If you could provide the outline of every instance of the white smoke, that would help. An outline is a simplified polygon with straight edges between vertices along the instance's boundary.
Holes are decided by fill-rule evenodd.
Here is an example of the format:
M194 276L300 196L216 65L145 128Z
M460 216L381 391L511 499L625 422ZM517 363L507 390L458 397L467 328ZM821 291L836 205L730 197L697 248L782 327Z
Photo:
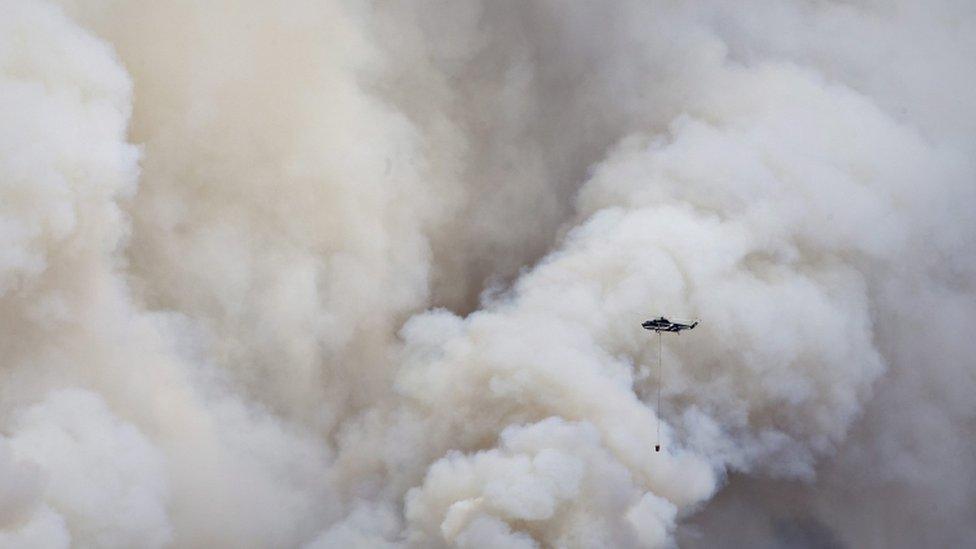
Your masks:
M976 380L968 328L976 323L976 188L974 176L976 13L964 3L790 3L548 2L64 2L0 0L0 485L0 547L630 547L743 545L962 546L976 544ZM638 325L657 313L704 319L695 331L664 337L662 382L657 379L658 340Z

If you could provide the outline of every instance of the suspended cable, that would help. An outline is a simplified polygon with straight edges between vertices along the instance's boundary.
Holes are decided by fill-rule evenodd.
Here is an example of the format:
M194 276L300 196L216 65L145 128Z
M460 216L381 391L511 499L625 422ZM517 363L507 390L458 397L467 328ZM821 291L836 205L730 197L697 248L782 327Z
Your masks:
M663 371L662 348L662 333L657 331L659 342L659 357L657 397L657 433L655 451L659 452L661 447L660 443L661 439L660 435L661 427L661 396L663 381Z

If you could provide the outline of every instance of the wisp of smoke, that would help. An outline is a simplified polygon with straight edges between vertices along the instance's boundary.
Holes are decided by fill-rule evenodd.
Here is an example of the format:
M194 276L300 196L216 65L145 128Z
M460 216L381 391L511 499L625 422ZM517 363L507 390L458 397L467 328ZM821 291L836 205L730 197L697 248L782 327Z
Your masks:
M116 1L0 0L0 540L0 547L363 547L976 546L976 340L967 333L976 320L976 10L966 2L647 1L589 2ZM658 314L703 318L696 330L659 340L639 323Z

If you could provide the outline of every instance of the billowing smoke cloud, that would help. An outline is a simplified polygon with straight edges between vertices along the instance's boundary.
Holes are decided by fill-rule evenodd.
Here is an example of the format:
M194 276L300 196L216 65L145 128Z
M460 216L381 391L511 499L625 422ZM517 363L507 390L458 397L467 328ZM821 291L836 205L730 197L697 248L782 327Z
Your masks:
M976 13L966 3L654 2L96 2L0 0L0 484L0 547L375 547L966 546L976 544L976 344L967 332L976 322L976 100ZM692 333L663 337L663 370L659 379L657 338L638 323L660 313L705 319Z

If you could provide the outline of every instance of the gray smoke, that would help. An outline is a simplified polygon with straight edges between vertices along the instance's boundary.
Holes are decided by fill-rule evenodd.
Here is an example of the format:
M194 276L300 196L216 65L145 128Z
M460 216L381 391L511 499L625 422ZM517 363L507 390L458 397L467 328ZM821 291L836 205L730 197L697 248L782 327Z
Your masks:
M345 547L976 546L976 341L967 333L976 321L976 10L966 2L675 2L641 0L609 2L98 1L0 0L0 501L0 547ZM654 314L705 319L692 333L664 337L662 382L658 383L658 340L638 324Z

